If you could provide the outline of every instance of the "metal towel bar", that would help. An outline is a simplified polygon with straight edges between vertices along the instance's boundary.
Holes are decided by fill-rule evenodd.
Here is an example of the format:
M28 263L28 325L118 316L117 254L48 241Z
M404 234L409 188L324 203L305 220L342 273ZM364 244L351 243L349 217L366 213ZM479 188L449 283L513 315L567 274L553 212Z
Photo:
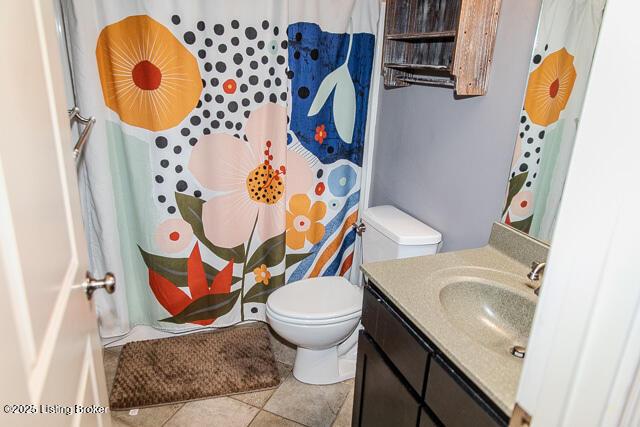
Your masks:
M78 140L74 146L73 151L73 156L75 160L78 160L83 150L85 144L89 136L93 126L96 120L93 116L86 118L81 115L78 106L68 110L69 119L71 122L76 121L85 126L83 130L80 135Z

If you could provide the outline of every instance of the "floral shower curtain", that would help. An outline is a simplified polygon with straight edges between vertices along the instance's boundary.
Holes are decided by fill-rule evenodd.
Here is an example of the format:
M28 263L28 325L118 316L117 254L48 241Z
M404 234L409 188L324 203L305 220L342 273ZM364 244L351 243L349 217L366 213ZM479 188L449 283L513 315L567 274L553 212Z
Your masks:
M506 202L502 214L502 221L543 240L550 240L563 189L585 93L606 0L544 0L531 62L529 78L526 91L507 192Z
M82 110L97 115L98 121L80 173L93 272L115 270L119 286L114 302L104 297L98 301L102 336L121 335L137 324L169 331L183 331L198 325L226 326L245 320L265 320L264 304L269 294L292 280L325 275L348 275L353 259L355 234L351 227L356 222L368 100L378 13L378 0L184 1L73 1L66 5L75 83Z

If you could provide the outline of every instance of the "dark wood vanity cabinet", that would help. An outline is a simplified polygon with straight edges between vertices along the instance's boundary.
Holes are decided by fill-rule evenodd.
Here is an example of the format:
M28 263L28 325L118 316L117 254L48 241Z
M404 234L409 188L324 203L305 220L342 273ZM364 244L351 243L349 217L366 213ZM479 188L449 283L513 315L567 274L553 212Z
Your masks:
M355 413L359 415L358 419L354 419L353 425L370 426L415 426L421 409L421 404L418 396L406 385L401 376L397 375L393 368L368 335L364 333L360 335L358 346L358 367L356 385L359 395L354 404Z
M360 332L352 426L404 426L423 427L442 426L465 427L483 427L506 426L509 418L501 411L443 356L440 351L414 328L404 317L373 285L369 284L365 289L362 320L365 329Z

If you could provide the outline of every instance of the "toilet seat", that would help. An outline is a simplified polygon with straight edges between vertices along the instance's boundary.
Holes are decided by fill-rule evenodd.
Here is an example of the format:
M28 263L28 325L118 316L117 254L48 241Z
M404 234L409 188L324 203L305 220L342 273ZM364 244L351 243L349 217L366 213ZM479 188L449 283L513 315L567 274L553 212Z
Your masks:
M286 322L304 325L323 325L343 322L360 316L362 308L362 289L353 285L343 277L320 277L297 281L289 284L275 291L269 297L265 309L274 317Z
M274 319L287 323L294 325L299 325L318 326L335 324L351 320L352 319L361 317L361 310L357 311L349 315L337 317L327 317L319 319L303 319L286 316L281 315L273 311L268 307L266 309L269 316Z

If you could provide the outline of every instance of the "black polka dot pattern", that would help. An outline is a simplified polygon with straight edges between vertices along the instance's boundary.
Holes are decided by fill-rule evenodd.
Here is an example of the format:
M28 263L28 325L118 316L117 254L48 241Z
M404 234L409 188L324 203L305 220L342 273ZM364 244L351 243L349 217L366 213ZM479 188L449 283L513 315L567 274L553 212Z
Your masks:
M251 27L247 27L245 30L245 37L246 35L247 39L252 40L256 39L257 35L257 32L255 28Z
M309 96L310 92L308 88L304 86L301 86L298 90L298 96L303 99L305 99Z
M167 17L176 35L194 55L200 66L203 89L200 99L195 109L178 127L155 134L151 145L154 158L152 176L157 204L169 214L179 216L174 194L183 193L206 199L206 194L187 169L191 151L203 137L216 133L225 133L247 142L245 133L246 123L253 110L270 101L286 107L288 79L293 77L292 72L286 69L288 43L286 32L280 30L279 23L266 19L247 21L237 18L226 21L201 19L188 19L178 13ZM319 60L318 51L311 55L313 60Z
M190 31L189 31L184 34L184 40L187 44L191 45L194 44L196 39L194 33Z

